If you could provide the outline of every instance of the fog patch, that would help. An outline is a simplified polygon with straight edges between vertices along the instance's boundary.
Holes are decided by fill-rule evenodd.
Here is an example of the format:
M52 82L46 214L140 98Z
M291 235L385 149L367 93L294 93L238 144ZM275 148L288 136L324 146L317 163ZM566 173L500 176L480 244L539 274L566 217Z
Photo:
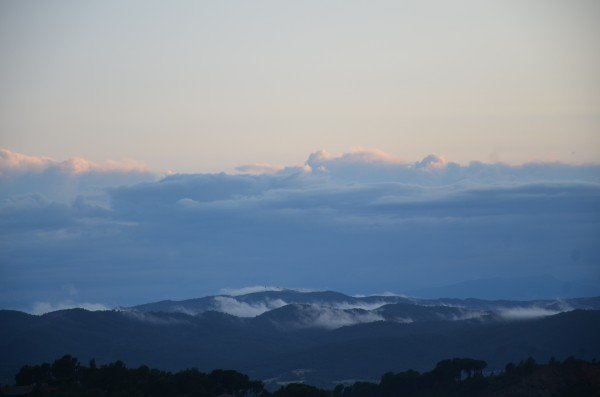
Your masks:
M287 303L280 299L266 300L256 303L246 303L229 296L218 296L213 298L214 310L222 312L239 317L255 317L268 311L287 305Z
M480 318L484 316L490 313L485 311L471 310L462 310L462 308L459 308L461 312L460 314L444 315L440 314L439 316L443 319L453 321L459 321Z
M193 316L201 313L205 311L201 311L189 309L183 306L176 306L169 310L175 312Z
M397 293L389 291L384 291L384 292L380 294L376 294L375 296L393 297L408 298L410 298L406 295Z
M304 307L300 316L298 324L301 327L335 329L356 324L367 323L386 320L382 316L377 313L360 310L342 310L315 305Z
M504 308L498 309L497 313L504 319L513 320L520 320L535 319L555 315L568 310L552 310L544 308L536 307L519 307L517 308Z
M157 325L189 324L189 321L181 318L176 318L172 316L168 316L158 315L153 313L149 313L133 311L122 311L122 315L131 319L143 322L145 322Z
M397 317L391 320L391 321L402 324L410 324L414 322L414 321L412 318L408 317Z

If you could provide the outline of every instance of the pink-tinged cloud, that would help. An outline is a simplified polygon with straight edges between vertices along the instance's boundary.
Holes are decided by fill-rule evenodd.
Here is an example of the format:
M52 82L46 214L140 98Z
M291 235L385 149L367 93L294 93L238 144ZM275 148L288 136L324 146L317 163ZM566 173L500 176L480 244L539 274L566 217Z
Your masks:
M313 168L317 168L325 164L339 164L343 165L358 164L381 164L379 165L405 164L406 162L390 154L378 149L356 148L339 156L335 156L324 150L320 150L311 154L306 163Z
M6 176L11 173L41 172L54 164L59 162L47 157L30 156L5 149L0 149L0 176Z
M81 158L73 158L63 161L59 161L48 157L32 156L11 151L7 149L0 149L0 198L32 194L38 194L51 200L66 202L73 200L77 195L102 192L105 188L157 180L158 175L149 171L144 164L134 160L116 161L111 160L100 163Z
M127 160L121 161L109 160L102 163L96 163L83 158L72 158L64 161L60 161L47 157L35 156L31 156L11 151L7 149L0 149L0 176L5 177L10 177L11 175L27 173L41 173L53 169L66 174L75 175L91 172L104 173L147 173L149 171L145 164L141 162L133 160Z
M284 170L285 166L263 162L260 163L247 164L238 166L234 169L238 172L244 174L273 174Z

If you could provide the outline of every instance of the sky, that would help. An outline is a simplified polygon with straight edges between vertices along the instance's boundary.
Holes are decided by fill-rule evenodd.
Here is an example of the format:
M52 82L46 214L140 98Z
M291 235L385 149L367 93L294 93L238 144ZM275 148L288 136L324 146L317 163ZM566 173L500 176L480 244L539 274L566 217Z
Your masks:
M98 308L201 296L225 289L261 285L338 290L349 293L403 292L480 278L549 275L564 280L600 285L600 73L600 4L596 1L349 1L258 2L60 1L5 1L0 4L0 307L28 310L77 306Z
M3 146L14 151L63 159L79 156L93 161L135 159L159 171L192 172L229 171L241 164L261 162L302 165L307 153L322 149L340 154L356 147L379 148L413 162L435 152L462 164L472 161L520 163L534 160L594 163L600 154L600 44L600 4L596 1L523 0L493 1L301 1L174 1L57 1L3 1L0 7L0 132Z

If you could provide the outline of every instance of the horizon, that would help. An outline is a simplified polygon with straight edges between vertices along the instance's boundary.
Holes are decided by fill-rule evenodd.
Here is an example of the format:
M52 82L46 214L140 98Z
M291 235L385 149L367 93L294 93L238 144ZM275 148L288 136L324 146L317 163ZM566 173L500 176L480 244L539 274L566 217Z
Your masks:
M535 295L527 297L510 295L506 290L497 295L483 297L477 294L464 293L444 295L432 295L431 291L442 290L446 287L452 287L467 283L471 283L495 281L505 281L512 282L516 281L535 282L549 277L556 281L563 282L549 275L543 275L537 280L526 277L509 278L505 277L496 277L489 279L476 279L466 280L457 283L432 286L418 290L408 291L404 293L389 291L378 292L366 294L358 293L350 293L329 289L316 289L258 285L235 288L226 287L220 289L216 292L205 295L192 296L173 299L168 297L151 301L139 301L126 306L122 305L108 306L98 303L65 301L53 303L47 302L34 302L30 307L12 308L0 307L0 310L12 310L19 311L34 315L41 315L57 311L75 309L82 309L88 311L121 311L136 310L136 307L165 302L177 303L205 298L211 298L228 297L236 299L250 295L261 295L272 292L293 292L303 294L335 293L350 298L360 299L365 298L388 298L392 297L410 299L417 305L422 300L467 300L472 299L491 302L500 301L509 301L523 303L558 302L591 298L600 298L600 288L596 288L592 293L589 285L579 286L588 288L588 293L575 294L571 293L568 297L564 295ZM243 317L255 317L277 307L258 312L252 311L248 314L241 315L230 311L226 308L216 308L212 310ZM320 306L325 305L325 303L312 303L308 305ZM555 313L549 312L539 316L551 315ZM562 311L574 310L567 307ZM285 302L284 306L296 303L289 303ZM185 314L191 314L185 311L179 312ZM562 284L573 284L567 281Z

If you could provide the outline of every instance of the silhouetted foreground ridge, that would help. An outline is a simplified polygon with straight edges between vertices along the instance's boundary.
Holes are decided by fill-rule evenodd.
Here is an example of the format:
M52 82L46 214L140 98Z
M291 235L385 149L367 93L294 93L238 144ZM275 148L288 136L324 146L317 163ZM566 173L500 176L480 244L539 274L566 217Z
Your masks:
M421 373L413 370L384 374L379 383L359 382L344 386L340 384L330 391L299 383L289 384L272 393L266 390L262 382L250 380L248 376L232 370L215 370L207 374L194 369L190 369L173 373L150 368L144 365L134 369L127 368L121 361L99 366L92 359L88 366L83 365L74 357L66 355L53 363L22 367L15 377L16 385L2 388L1 396L111 396L162 396L264 396L287 397L305 396L328 397L372 397L479 396L484 397L507 396L554 396L558 397L577 396L600 396L600 363L569 358L562 362L552 359L546 364L538 364L531 358L516 364L507 364L504 371L494 374L484 374L486 362L467 358L457 358L440 361L432 371Z

